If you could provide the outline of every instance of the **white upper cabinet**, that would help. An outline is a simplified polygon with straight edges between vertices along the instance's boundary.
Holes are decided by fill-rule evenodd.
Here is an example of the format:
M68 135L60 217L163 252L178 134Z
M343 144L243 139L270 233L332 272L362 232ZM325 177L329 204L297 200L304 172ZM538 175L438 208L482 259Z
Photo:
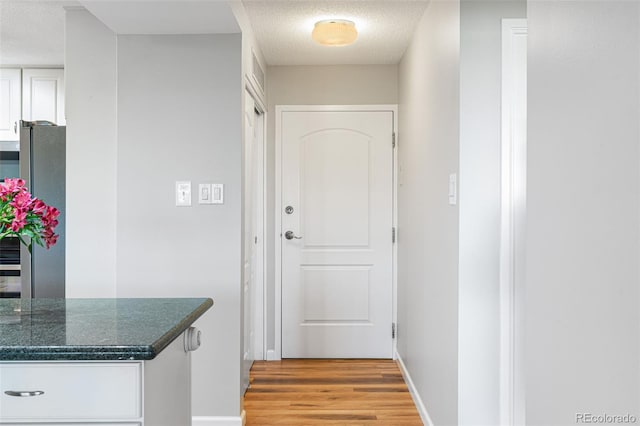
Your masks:
M0 69L0 141L15 141L19 140L19 134L16 123L20 120L21 112L21 69Z
M64 110L64 69L22 69L22 119L27 121L44 120L52 122L58 125L66 125Z

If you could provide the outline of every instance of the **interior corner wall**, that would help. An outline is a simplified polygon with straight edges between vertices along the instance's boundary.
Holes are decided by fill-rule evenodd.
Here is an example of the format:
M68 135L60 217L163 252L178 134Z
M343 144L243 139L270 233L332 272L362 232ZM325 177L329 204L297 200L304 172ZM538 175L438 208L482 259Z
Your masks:
M207 35L118 36L118 170L117 297L212 297L215 304L196 324L203 332L203 344L193 355L192 395L194 416L240 416L241 286L241 150L242 108L241 34ZM197 198L198 183L224 183L224 205L199 205ZM175 181L191 181L193 195L192 207L175 207Z
M193 354L192 395L194 416L240 418L240 396L241 186L241 122L242 112L241 35L117 36L86 10L68 10L66 24L67 176L67 297L212 297L215 305L195 324L203 331L203 345ZM205 182L225 184L225 203L221 205L197 205L197 184ZM191 180L194 197L192 207L175 207L175 182L179 180Z
M639 324L640 192L640 80L640 11L638 2L616 1L576 1L556 2L529 0L528 5L528 147L525 341L526 425L565 425L579 423L579 414L640 416Z
M116 297L116 209L117 137L116 132L117 112L116 79L117 41L114 33L86 10L66 10L65 37L65 72L66 88L65 92L67 129L66 134L66 297Z
M458 171L459 161L459 109L460 6L458 1L442 1L432 0L420 22L399 67L399 145L398 304L398 352L433 423L437 425L456 425L458 421L458 281L459 217L458 206L448 204L449 175Z
M271 66L267 68L267 143L267 248L275 247L275 128L275 105L339 105L398 104L398 65L341 65L339 66ZM275 349L275 255L273 250L268 250L267 269L267 349Z
M461 44L460 49L460 172L459 176L460 220L459 299L459 425L496 425L500 423L500 244L501 198L501 112L502 18L526 18L526 0L461 0L460 13Z

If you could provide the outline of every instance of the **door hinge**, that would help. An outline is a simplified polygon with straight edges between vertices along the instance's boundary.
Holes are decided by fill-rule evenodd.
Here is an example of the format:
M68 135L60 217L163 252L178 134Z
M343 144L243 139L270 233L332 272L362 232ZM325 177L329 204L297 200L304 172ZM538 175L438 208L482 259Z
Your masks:
M395 148L396 146L396 134L394 131L392 134L392 147Z
M395 339L396 335L396 323L392 323L392 339Z
M396 228L394 227L392 227L392 243L395 243L396 241L396 233L397 235Z

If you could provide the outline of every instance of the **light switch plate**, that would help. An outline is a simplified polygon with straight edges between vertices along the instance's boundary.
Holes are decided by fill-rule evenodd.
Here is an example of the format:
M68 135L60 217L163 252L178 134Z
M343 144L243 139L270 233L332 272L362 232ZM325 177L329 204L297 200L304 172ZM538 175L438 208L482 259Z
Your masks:
M191 181L176 181L176 206L191 206Z
M212 200L212 204L223 204L224 202L224 185L222 184L211 184L212 190L211 189Z
M206 184L199 184L198 192L198 196L199 204L212 204L212 184L208 184L204 183Z

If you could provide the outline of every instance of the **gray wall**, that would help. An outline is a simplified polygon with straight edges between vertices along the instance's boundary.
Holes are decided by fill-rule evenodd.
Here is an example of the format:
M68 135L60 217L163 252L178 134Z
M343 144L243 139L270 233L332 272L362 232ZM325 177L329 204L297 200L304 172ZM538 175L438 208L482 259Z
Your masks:
M267 126L267 186L268 190L267 205L267 247L274 247L275 199L275 105L347 105L370 104L398 104L398 67L394 65L347 65L345 66L286 66L268 67L267 92L268 109ZM268 332L267 339L267 347L273 350L275 342L275 322L274 318L275 288L274 251L270 250L267 265Z
M75 215L68 220L76 232L68 234L68 247L86 251L83 263L77 255L68 260L67 273L77 281L67 291L68 297L212 297L216 305L196 323L203 330L203 345L193 356L193 415L198 416L240 416L240 391L241 187L241 113L242 84L240 35L158 36L118 36L115 43L104 26L88 12L74 11L67 14L67 92L72 101L67 104L68 150L67 201ZM225 205L199 206L195 196L191 207L175 207L175 180L191 180L195 195L198 182L225 183ZM104 226L111 234L100 240L92 232ZM87 188L86 177L101 177L95 187Z
M526 420L529 425L567 425L576 423L576 413L639 415L640 392L638 299L640 244L639 170L640 13L638 2L593 1L569 2L530 1L528 5L529 41L528 70L528 161L526 299Z
M203 35L199 36L118 36L118 171L117 296L122 297L212 297L216 305L196 324L203 330L203 346L194 354L193 397L194 415L218 415L237 416L239 412L241 247L241 169L241 35ZM192 207L175 207L175 184L176 180L191 180L194 196L199 182L225 183L225 205L198 205L195 195Z
M398 351L432 420L438 425L456 425L458 417L458 207L447 204L449 174L458 172L459 153L459 54L460 38L459 1L431 1L400 64L399 73L399 164L398 293Z
M116 134L117 88L116 60L117 42L115 34L89 13L83 10L70 10L66 12L65 91L67 129L66 188L66 297L114 297L116 293L116 208L117 138Z
M493 1L461 0L460 23L461 30L460 65L460 237L459 284L459 425L499 425L500 325L500 220L501 196L501 45L501 18L526 18L526 0Z

